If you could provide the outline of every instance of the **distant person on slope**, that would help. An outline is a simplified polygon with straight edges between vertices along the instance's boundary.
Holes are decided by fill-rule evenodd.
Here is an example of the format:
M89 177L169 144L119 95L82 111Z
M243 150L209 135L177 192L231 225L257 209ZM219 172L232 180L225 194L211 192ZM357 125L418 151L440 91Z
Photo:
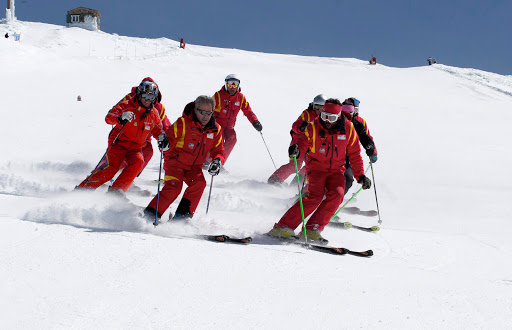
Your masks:
M353 123L355 130L359 137L359 141L365 150L367 155L372 163L374 163L378 160L377 151L373 138L370 134L367 123L359 114L359 107L360 101L353 97L352 97L345 100L342 104L342 113L347 119ZM347 156L345 167L345 194L352 185L354 180L352 168L348 157Z
M154 106L159 94L157 85L150 81L143 81L137 88L136 96L113 107L108 113L105 118L106 123L114 126L109 135L109 147L104 156L93 171L77 188L86 188L95 189L114 177L120 168L122 163L126 161L127 165L109 189L108 191L124 197L122 192L127 190L144 166L144 158L141 150L146 144L148 135L152 135L159 140L159 147L164 149L168 147L168 141L163 129L159 114Z
M289 158L297 157L309 150L306 167L309 185L303 198L304 218L311 216L306 225L306 233L308 241L327 243L327 239L322 238L321 233L332 217L343 200L345 183L344 171L347 155L351 163L356 180L363 185L363 189L370 189L371 181L364 174L363 161L360 154L360 147L357 134L353 124L341 114L341 102L336 99L327 99L320 116L307 125L303 135L299 138L298 143L289 147ZM301 214L300 201L297 201L283 216L268 234L280 238L290 238L294 235L294 231L302 221ZM302 231L298 237L304 239L305 235Z
M214 114L216 122L222 127L222 133L224 141L224 145L225 159L227 160L237 141L236 134L234 129L238 113L241 110L251 123L256 130L260 132L262 129L262 125L255 114L253 112L246 98L240 91L240 80L236 74L229 74L225 79L225 84L214 96L215 104ZM210 159L210 157L205 165L206 167Z
M319 115L326 101L326 98L322 93L314 98L313 102L309 103L308 108L301 113L301 114L293 124L290 132L292 139L290 145L296 144L299 137L304 134L304 132L308 124L316 119ZM295 173L295 164L292 157L289 162L278 169L268 178L268 183L273 184L280 184L292 174ZM303 161L305 161L305 154L301 154L297 161L298 168L301 169ZM299 175L303 176L303 172Z
M209 164L208 171L213 176L218 174L224 159L224 151L221 128L216 122L212 112L215 106L213 98L206 96L198 96L195 101L186 105L183 115L172 126L170 137L170 149L164 155L165 184L160 193L157 211L157 195L151 201L144 211L144 216L149 219L155 219L155 214L160 218L170 205L181 194L183 183L188 185L174 215L174 219L192 218L206 186L206 182L202 170L202 166L208 154L213 157L213 161Z

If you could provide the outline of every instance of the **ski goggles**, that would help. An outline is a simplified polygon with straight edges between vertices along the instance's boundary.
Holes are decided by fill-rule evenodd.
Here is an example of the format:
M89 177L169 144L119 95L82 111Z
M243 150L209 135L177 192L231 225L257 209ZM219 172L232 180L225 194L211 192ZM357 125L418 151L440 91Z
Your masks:
M354 105L354 107L359 107L360 101L358 99L354 98L352 98Z
M146 100L153 102L156 100L157 96L155 93L151 93L151 92L149 93L145 93L141 94L141 97Z
M326 121L332 123L336 122L339 118L340 115L338 114L334 114L326 112L321 112L320 114L320 118L324 121Z
M213 111L202 110L200 109L196 109L200 114L205 115L212 115L213 113Z
M227 87L232 88L237 88L239 86L239 82L237 81L229 81L225 84L227 84Z

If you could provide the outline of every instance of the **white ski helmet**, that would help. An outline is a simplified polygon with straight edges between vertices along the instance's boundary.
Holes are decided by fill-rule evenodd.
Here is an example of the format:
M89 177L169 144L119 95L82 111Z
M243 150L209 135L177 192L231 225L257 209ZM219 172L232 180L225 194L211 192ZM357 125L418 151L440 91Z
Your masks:
M240 88L240 80L236 74L230 74L226 76L225 81L225 87L227 91L228 85L227 87L228 82L234 82L236 81L238 85L238 91Z
M322 94L320 94L316 96L313 101L313 105L325 105L326 99L326 97Z

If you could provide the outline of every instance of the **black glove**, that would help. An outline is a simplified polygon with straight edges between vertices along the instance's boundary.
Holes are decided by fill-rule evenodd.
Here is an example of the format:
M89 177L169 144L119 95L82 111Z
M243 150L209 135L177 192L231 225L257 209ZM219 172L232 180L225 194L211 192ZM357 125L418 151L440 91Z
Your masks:
M302 132L304 132L307 127L309 123L308 121L303 121L300 126L299 129Z
M212 175L213 176L215 176L219 174L221 167L221 162L219 158L216 158L210 163L208 169L208 173Z
M370 143L365 147L366 151L365 151L368 157L372 156L375 152L375 147L373 143Z
M300 154L300 152L299 148L297 144L294 144L289 147L288 152L290 158L298 158Z
M356 181L360 184L361 184L363 189L365 190L370 188L371 186L371 180L367 177L364 175L363 175Z
M258 131L262 131L262 124L260 123L261 122L257 120L252 123L252 124L254 128Z
M163 151L167 151L169 148L169 142L167 137L166 134L160 134L158 138L158 147Z

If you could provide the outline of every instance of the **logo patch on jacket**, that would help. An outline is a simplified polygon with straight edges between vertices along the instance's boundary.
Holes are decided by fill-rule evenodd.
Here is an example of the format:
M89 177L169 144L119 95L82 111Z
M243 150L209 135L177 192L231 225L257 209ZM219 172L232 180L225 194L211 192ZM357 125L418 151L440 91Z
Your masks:
M213 139L214 138L214 134L213 133L209 133L208 135L207 133L207 138L209 139Z
M146 125L145 128L145 130L150 130L151 129L150 125Z
M189 149L193 149L194 147L194 143L189 143L188 146Z
M227 109L223 109L223 113L227 113Z
M235 101L235 106L240 106L240 102L238 100L236 103Z
M136 121L135 123L134 121L134 126L138 126Z
M346 135L338 135L337 138L339 140L346 140Z
M321 153L325 153L325 148L320 148L319 151Z

